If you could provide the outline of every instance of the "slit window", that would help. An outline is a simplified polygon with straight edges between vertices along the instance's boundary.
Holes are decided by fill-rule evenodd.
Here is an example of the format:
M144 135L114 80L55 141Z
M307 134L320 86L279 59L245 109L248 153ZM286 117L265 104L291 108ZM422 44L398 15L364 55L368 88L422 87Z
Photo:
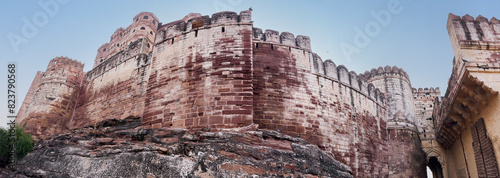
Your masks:
M274 50L274 47L272 43L271 45L271 50L275 51Z
M174 38L171 39L171 44L174 44Z
M256 44L256 48L257 50L259 46L257 42Z
M225 32L225 27L222 27L222 32Z
M199 36L198 35L198 30L195 30L195 37Z

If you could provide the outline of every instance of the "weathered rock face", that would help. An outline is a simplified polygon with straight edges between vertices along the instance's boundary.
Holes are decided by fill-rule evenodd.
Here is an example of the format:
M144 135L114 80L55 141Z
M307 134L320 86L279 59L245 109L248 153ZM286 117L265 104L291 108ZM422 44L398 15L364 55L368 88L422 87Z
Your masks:
M123 120L106 120L99 123L94 127L90 126L69 132L57 134L40 141L33 152L29 154L17 164L12 172L0 171L3 176L18 177L30 176L53 177L235 177L259 176L266 177L278 176L293 177L352 177L350 168L335 160L332 154L321 150L316 146L310 144L303 139L288 136L275 132L256 129L256 124L248 127L232 129L221 129L213 131L195 131L183 129L141 129L141 118L127 118Z

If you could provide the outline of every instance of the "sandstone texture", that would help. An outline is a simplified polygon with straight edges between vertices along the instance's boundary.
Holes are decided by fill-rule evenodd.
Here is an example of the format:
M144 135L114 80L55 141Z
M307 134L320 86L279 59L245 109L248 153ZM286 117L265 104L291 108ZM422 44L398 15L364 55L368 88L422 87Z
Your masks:
M44 73L40 72L34 80L16 121L37 137L47 141L46 136L83 128L88 125L98 125L105 120L114 119L120 120L131 116L142 118L137 123L142 130L164 130L181 129L203 131L246 128L258 126L259 132L277 131L291 138L299 137L331 155L340 162L348 166L355 177L385 177L393 174L405 177L416 176L425 171L423 166L425 161L415 123L414 100L409 77L402 68L386 66L359 74L329 60L324 60L311 50L311 39L307 36L254 27L250 9L239 12L219 12L208 16L192 13L179 20L163 24L153 13L140 12L128 27L117 29L108 42L98 49L92 70L83 73L83 64L66 57L59 57L52 60ZM108 146L116 141L115 137L103 137L91 140ZM395 133L409 133L395 135L392 141L389 136ZM280 147L281 142L275 142L273 147ZM227 169L241 169L226 166ZM290 146L289 151L296 149Z
M224 129L205 131L192 131L184 129L141 129L141 118L127 118L123 120L105 120L100 122L95 126L89 126L63 133L56 134L39 141L34 151L29 154L16 165L14 170L2 170L2 175L9 177L256 177L352 177L350 169L345 165L335 160L331 153L323 151L303 139L291 137L274 131L260 130L254 125L248 127L235 129Z

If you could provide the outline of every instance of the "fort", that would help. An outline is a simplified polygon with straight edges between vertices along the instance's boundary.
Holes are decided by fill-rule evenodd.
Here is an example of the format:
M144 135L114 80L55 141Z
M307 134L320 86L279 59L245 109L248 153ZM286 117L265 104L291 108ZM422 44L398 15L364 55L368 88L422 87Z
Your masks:
M467 86L485 86L473 77L459 77L465 71L456 66L464 66L459 58L454 59L454 70L445 97L441 98L439 88L412 89L410 78L403 69L393 66L378 67L359 74L329 60L324 60L311 50L311 39L306 36L254 27L250 9L239 12L220 12L208 16L192 13L179 20L163 24L153 13L142 12L135 16L131 25L115 30L109 41L98 49L92 70L84 72L82 63L66 57L57 57L51 60L45 72L37 72L15 121L39 138L100 123L107 119L124 119L128 117L139 117L142 129L175 128L204 131L240 128L257 125L259 129L277 131L292 137L299 137L334 155L335 159L348 166L355 177L424 177L427 164L435 171L439 168L449 172L460 172L463 166L449 165L446 148L454 148L460 129L456 127L466 128L464 123L452 124L451 115L471 116L457 106L458 110L453 112L452 102L484 104L476 107L467 105L466 110L484 106L487 98L496 92L487 87L455 89L460 80L469 80ZM475 20L468 16L460 17L451 15L448 24L453 48L472 50L497 50L500 33L498 20L493 19L489 22L482 16ZM487 61L477 60L488 65L488 70L497 70L498 52L492 52ZM471 94L472 99L446 99L451 95L463 96L460 91ZM472 54L468 51L455 51L455 56L485 56L483 54ZM475 58L466 57L471 67ZM470 93L478 92L484 95L475 95ZM444 173L449 176L459 174Z

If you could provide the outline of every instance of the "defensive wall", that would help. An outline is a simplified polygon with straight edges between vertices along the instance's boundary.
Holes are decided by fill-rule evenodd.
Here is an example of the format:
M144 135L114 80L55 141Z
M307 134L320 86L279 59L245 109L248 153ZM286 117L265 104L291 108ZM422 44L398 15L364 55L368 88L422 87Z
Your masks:
M324 61L316 54L311 52L309 37L301 36L294 37L292 33L269 30L263 31L258 28L253 28L254 93L254 122L264 129L279 130L284 133L306 139L322 148L335 153L336 158L349 165L357 175L361 177L371 175L384 175L388 174L385 142L387 138L385 128L385 96L376 88L342 65L338 66L330 60Z
M415 127L412 92L408 74L396 67L381 67L359 75L342 65L337 66L331 59L324 61L312 51L309 37L271 30L264 30L253 27L250 10L239 12L218 12L209 17L198 14L190 14L180 20L163 25L152 13L142 12L134 18L133 24L125 29L121 28L114 33L109 42L98 49L93 69L83 76L83 65L70 75L62 72L58 75L75 82L62 93L55 93L66 101L55 100L53 105L71 103L67 110L53 112L65 117L59 117L60 126L52 128L53 132L45 132L54 120L30 116L39 106L46 104L44 86L35 79L31 88L42 88L35 92L28 107L22 105L23 118L19 119L22 125L28 126L32 123L37 123L37 127L27 127L40 135L96 124L101 120L114 118L121 119L130 116L142 117L142 128L180 128L208 130L241 127L257 123L261 129L275 130L296 137L303 138L323 149L332 152L336 159L350 166L354 175L361 177L374 176L387 176L391 170L388 165L398 157L388 160L392 137L408 149L394 149L404 157L409 157L419 165L419 159L413 151L418 148L418 132ZM407 175L417 174L410 171L415 168L404 164L396 168ZM394 131L388 131L389 124ZM46 74L52 70L47 69Z
M36 89L34 93L28 93L26 99L31 100L30 104L23 105L20 109L24 108L27 110L21 110L21 119L17 119L26 129L32 131L32 134L37 136L56 133L68 129L70 119L73 115L73 113L77 99L84 73L83 70L84 64L66 57L56 57L50 61L45 72L42 73L38 72L30 88L31 92L36 85Z

